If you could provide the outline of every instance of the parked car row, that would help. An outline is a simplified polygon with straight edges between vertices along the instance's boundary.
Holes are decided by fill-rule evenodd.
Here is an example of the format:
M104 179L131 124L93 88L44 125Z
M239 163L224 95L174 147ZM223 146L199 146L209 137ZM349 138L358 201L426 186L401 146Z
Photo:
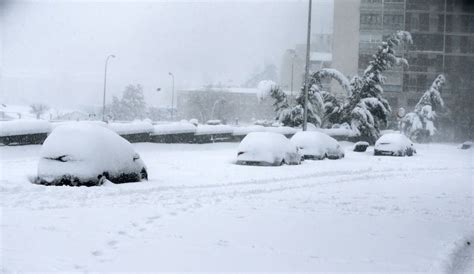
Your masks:
M249 134L243 139L238 148L236 164L257 165L269 165L276 166L284 164L299 164L306 159L316 160L331 159L340 159L345 157L344 150L337 140L323 133L315 131L298 132L289 139L281 134L266 132L254 132ZM408 156L412 156L416 151L413 144L405 135L398 133L390 133L383 136L376 142L373 155ZM354 147L354 151L359 152L365 152L369 144L366 142L357 142Z
M115 132L105 127L97 125L84 123L75 125L62 125L55 128L45 141L40 151L40 158L38 166L38 176L32 180L35 184L54 185L87 186L101 185L107 180L114 183L140 182L148 179L148 172L145 164L129 142ZM345 157L344 150L338 141L326 134L315 131L298 132L289 139L280 133L272 132L251 132L242 140L238 147L236 164L245 165L279 166L284 164L291 165L297 165L306 160L340 159ZM389 133L381 137L375 145L374 155L412 156L416 151L411 141L402 134ZM359 142L355 146L354 151L364 151L368 144Z

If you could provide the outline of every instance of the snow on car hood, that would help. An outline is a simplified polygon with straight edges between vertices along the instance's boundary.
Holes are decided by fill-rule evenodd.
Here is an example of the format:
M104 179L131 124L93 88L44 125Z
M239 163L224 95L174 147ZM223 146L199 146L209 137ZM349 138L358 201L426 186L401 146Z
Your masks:
M100 174L106 171L111 175L118 175L122 173L133 172L140 172L140 169L144 166L142 161L129 142L118 135L114 132L104 127L91 124L76 124L72 125L64 125L56 127L45 141L40 151L40 160L38 166L38 176L46 178L54 178L58 176L69 175L75 176L81 179L95 178Z

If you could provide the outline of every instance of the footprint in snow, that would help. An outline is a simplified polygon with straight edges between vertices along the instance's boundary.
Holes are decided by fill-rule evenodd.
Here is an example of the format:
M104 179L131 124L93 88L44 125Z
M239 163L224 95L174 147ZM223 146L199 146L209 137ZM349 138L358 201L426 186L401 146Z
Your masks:
M101 251L97 250L91 252L92 255L97 257L103 255L103 253Z

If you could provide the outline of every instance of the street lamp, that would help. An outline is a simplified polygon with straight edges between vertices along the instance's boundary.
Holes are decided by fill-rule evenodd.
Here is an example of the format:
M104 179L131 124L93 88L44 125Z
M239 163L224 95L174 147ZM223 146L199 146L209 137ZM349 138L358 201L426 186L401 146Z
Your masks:
M174 88L175 82L173 73L169 72L168 74L172 77L172 93L171 110L171 120L173 120L173 114L174 110L173 112L174 104Z
M310 48L310 44L311 24L312 0L309 0L308 18L307 33L306 57L305 71L304 88L304 112L303 127L303 131L307 131L308 106L308 100L309 70Z
M294 87L293 82L294 84L294 63L297 56L296 53L296 51L292 49L290 49L287 51L291 56L292 60L291 61L291 84L290 82L291 90L291 96L293 96L293 91Z
M107 73L107 69L109 58L115 58L115 55L108 55L105 62L105 66L104 81L103 99L102 115L102 119L105 123L105 113L106 95L106 85Z
M211 111L211 119L214 119L214 112L216 107L218 103L222 103L223 104L227 101L224 99L217 99L214 103L212 108Z

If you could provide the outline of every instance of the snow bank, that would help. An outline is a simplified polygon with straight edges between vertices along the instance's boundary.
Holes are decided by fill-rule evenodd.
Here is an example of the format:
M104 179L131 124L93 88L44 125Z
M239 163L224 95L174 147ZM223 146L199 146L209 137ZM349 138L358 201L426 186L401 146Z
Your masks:
M197 128L195 135L201 135L220 134L231 134L233 133L233 129L231 126L227 125L198 125Z
M84 123L78 123L74 124L64 125L56 127L45 141L40 151L40 160L38 166L38 176L42 181L51 182L59 180L65 176L69 177L78 178L82 182L88 182L91 184L98 181L98 177L105 172L109 173L110 177L108 179L112 181L114 177L118 177L123 174L135 173L139 174L144 165L130 143L109 129L96 125Z
M161 135L176 134L191 133L195 133L196 131L196 126L191 123L182 121L181 122L177 122L166 124L162 124L156 125L153 127L153 131L150 135Z
M233 135L236 136L241 136L246 135L252 132L263 132L265 131L265 127L257 125L251 125L253 126L248 126L234 127L233 130Z
M47 133L51 132L51 125L48 121L40 120L23 120L19 120L5 121L0 122L0 136L8 136L23 135L32 134Z
M115 132L120 135L136 134L143 133L150 133L154 131L153 125L149 122L135 121L131 123L110 123L109 122L108 127Z
M252 132L247 135L238 146L238 150L237 163L254 162L258 162L273 165L279 165L283 160L289 164L299 164L301 157L296 146L292 143L282 134L270 132Z
M266 127L265 130L267 132L279 133L285 135L292 135L298 132L299 131L301 131L301 129L298 129L290 127L285 126L282 126L278 127Z
M59 122L55 122L51 123L52 128L53 130L58 127L61 126L66 125L73 126L78 125L80 126L86 124L91 125L95 125L104 127L108 127L106 123L102 121L98 121L94 120L95 121L71 121Z

